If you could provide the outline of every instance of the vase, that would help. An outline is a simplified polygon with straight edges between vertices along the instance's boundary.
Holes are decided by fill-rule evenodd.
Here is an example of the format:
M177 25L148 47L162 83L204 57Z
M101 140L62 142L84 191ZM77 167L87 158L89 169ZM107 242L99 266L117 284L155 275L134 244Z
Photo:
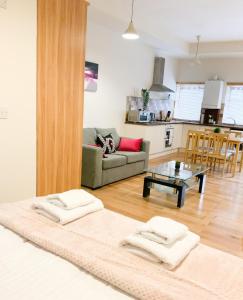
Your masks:
M175 166L175 170L179 171L180 169L181 162L180 161L176 161Z

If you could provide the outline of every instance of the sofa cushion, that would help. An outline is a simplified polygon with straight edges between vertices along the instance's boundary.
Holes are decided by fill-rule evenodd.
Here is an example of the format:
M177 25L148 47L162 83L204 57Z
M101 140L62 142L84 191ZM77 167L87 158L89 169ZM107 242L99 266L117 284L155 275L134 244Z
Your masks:
M83 144L96 144L96 132L95 128L84 128L83 131Z
M106 154L106 158L103 158L102 163L102 167L105 171L105 169L109 169L119 167L127 164L127 158L125 156L112 154L108 154L107 156Z
M116 151L115 142L112 135L110 134L106 136L101 136L103 135L99 134L98 133L96 143L102 148L105 154L111 154L115 152Z
M122 156L126 157L127 163L132 163L145 160L146 158L146 152L141 151L139 152L132 152L122 151L118 151L113 155Z
M119 146L120 138L115 128L95 128L97 134L101 134L102 136L106 136L110 134L111 134L115 142L116 149Z
M118 151L138 152L140 152L141 148L141 147L143 140L142 138L137 139L133 139L127 138L122 137L120 140L120 145L119 143Z

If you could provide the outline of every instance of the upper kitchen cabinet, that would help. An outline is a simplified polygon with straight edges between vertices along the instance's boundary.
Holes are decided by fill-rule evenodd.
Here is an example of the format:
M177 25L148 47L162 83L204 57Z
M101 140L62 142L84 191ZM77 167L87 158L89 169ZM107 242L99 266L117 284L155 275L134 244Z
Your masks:
M221 109L221 107L223 95L225 85L224 81L216 80L210 80L205 83L204 97L203 99L202 108L209 109Z

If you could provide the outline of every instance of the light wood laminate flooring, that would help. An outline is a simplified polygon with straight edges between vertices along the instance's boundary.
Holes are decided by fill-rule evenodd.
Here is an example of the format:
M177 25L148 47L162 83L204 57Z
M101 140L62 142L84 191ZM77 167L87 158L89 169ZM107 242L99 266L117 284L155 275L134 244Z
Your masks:
M132 177L103 187L96 190L88 190L93 194L102 200L106 208L141 221L147 221L152 217L157 215L171 218L187 225L193 231L201 236L201 242L211 246L233 254L238 256L243 257L243 172L238 174L233 178L226 174L223 178L220 171L215 173L208 174L206 184L205 192L203 196L199 195L197 186L187 192L184 207L179 209L176 206L176 196L157 191L152 188L150 197L145 199L142 196L144 174ZM183 159L180 153L168 156L159 158L150 161L150 165L156 165L162 162L174 159Z

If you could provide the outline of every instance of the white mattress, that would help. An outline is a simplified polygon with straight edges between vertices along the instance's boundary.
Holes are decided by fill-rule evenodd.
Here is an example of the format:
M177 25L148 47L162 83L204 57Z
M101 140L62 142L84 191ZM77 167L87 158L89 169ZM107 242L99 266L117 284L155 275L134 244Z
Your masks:
M61 258L39 248L23 239L14 233L6 229L0 225L0 300L17 300L21 299L28 300L74 300L78 299L91 300L99 299L100 300L110 299L121 300L131 300L131 298L120 291L101 281L77 267Z

